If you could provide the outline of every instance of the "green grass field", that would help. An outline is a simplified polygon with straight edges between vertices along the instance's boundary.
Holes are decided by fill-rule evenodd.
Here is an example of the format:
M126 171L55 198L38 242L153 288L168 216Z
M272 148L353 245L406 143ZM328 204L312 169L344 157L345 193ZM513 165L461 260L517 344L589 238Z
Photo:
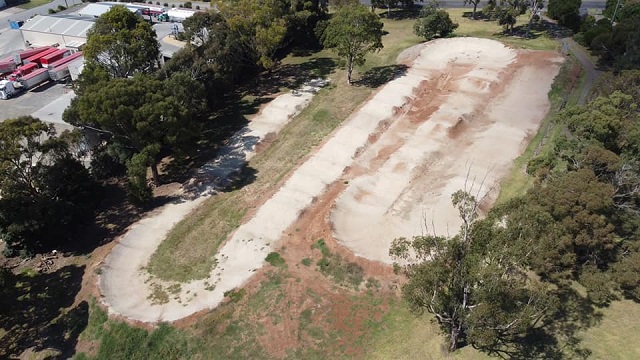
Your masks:
M30 0L30 1L23 4L16 6L23 9L30 9L47 4L51 2L51 0Z
M543 31L537 30L532 30L532 38L525 38L503 34L503 28L496 21L474 20L463 16L466 12L470 12L470 9L447 9L453 21L459 24L459 28L455 32L455 36L468 36L484 38L492 38L517 48L525 48L535 50L554 50L558 49L558 43ZM521 15L517 21L516 26L521 26L526 24L528 20L527 15Z

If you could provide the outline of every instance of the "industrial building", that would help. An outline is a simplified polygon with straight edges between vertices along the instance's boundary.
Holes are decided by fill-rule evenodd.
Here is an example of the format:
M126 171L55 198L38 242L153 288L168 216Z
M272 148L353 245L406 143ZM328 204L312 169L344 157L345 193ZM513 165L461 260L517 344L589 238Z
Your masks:
M87 31L94 25L95 19L91 18L65 15L54 15L46 16L38 15L23 24L20 30L25 46L49 46L56 45L74 50L80 50L86 42L87 35Z
M110 8L117 5L126 7L128 9L132 12L140 16L142 16L144 12L148 12L149 7L142 5L137 5L126 3L96 2L98 3L91 3L86 6L77 12L79 16L80 16L97 18L103 14L109 11Z

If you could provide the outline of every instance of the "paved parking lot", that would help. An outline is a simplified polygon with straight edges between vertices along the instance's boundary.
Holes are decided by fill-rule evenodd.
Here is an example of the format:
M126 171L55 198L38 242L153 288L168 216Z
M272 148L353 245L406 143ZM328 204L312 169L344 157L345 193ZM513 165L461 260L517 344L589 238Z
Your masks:
M53 82L49 82L22 94L14 98L7 100L0 100L0 121L25 115L29 115L49 104L71 90L64 85Z

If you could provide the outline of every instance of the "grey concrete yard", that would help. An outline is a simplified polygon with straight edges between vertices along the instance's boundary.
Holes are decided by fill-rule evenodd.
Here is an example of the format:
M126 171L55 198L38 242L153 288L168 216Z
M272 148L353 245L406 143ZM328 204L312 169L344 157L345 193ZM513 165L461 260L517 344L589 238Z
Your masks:
M71 90L62 84L58 84L53 82L49 82L42 85L9 100L0 100L0 121L26 115L30 115L63 96L71 91Z

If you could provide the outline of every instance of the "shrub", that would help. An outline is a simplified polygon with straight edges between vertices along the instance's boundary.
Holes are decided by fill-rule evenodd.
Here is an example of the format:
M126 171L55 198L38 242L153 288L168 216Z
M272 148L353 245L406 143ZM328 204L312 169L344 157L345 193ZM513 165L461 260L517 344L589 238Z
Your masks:
M159 2L154 3L159 6L160 5L162 4Z
M62 11L66 10L66 7L62 6L63 5L58 5L57 9L59 10L57 11Z
M265 259L268 263L275 267L283 267L287 264L285 264L285 260L281 257L279 253L275 252L270 252Z
M48 11L49 14L55 14L57 11L55 9L51 8L49 8Z
M185 4L184 2L184 7L187 8L191 9L192 7L192 3L190 2L186 2Z
M196 5L195 8L196 10L200 10L200 6L198 5Z
M436 37L445 37L452 33L459 25L457 23L453 23L447 11L433 8L434 7L426 7L421 10L420 15L414 26L414 31L416 35L423 37L427 40L430 40Z
M169 6L168 3L164 2L166 3L163 3L164 8L165 7L168 7Z
M246 289L237 289L239 290L233 289L235 290L230 290L223 293L224 297L228 297L231 301L232 302L237 302L241 300L246 293Z

